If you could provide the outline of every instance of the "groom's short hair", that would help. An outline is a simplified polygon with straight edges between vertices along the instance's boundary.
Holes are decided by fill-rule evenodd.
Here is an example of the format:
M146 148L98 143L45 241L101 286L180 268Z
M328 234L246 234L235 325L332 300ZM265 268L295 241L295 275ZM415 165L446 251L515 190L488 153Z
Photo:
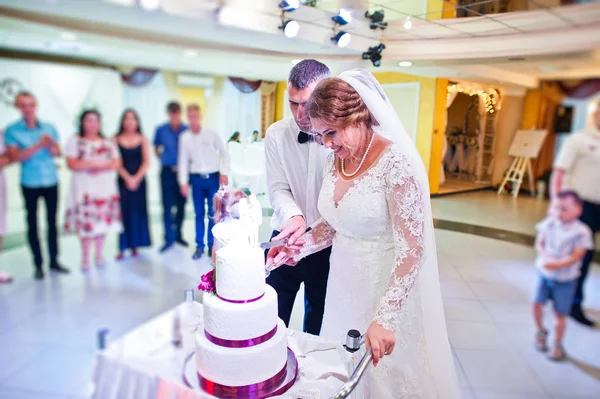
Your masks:
M290 72L287 82L297 89L303 89L311 85L312 83L320 81L332 75L329 69L325 64L313 59L304 59L295 65Z

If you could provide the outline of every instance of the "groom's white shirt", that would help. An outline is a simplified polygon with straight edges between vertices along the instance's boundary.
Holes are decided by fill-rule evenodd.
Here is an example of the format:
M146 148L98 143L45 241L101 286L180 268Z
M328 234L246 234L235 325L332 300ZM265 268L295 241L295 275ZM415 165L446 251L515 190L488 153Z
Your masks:
M297 138L300 131L293 118L293 116L274 123L267 130L265 137L265 147L267 178L269 198L274 211L270 226L276 230L280 230L291 217L301 215L305 217L308 227L320 218L317 203L323 180L323 169L329 150L314 142L299 144Z

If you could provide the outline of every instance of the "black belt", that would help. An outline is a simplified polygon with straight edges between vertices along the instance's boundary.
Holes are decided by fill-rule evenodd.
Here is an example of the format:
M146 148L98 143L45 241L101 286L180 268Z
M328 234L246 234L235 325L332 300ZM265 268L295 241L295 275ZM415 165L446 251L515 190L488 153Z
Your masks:
M220 176L220 172L214 172L212 173L207 174L193 173L189 175L192 176L197 176L201 178L202 179L209 179L214 177L218 177Z

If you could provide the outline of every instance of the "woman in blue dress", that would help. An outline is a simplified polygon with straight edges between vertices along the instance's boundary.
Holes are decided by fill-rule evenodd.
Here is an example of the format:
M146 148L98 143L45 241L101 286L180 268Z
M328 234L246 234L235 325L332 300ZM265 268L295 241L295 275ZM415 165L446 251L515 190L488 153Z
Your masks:
M121 155L122 165L118 171L119 175L118 182L120 193L123 227L123 232L120 236L119 249L117 260L123 259L125 251L129 249L133 257L138 256L137 249L151 245L148 221L146 185L145 176L150 164L150 145L142 133L138 115L133 109L126 109L121 118L120 128L115 139Z

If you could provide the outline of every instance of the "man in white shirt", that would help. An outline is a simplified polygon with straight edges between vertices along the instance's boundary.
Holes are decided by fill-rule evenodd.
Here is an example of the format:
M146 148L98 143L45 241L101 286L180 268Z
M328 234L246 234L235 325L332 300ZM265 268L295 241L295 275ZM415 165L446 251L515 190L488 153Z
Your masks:
M200 259L204 252L205 244L204 240L205 230L205 204L207 204L208 212L208 221L207 243L209 255L213 246L212 228L214 224L213 217L213 198L220 186L228 184L229 157L225 146L218 133L201 125L201 114L200 107L196 104L191 104L187 106L189 129L183 132L179 139L179 151L177 171L182 195L187 198L191 184L192 195L196 217L196 249L193 255L194 260Z
M328 67L318 61L308 59L300 62L293 67L290 73L287 87L290 107L293 117L286 118L271 125L265 135L265 145L268 193L274 212L271 225L275 230L272 237L296 239L306 232L306 228L321 218L316 205L323 180L322 173L328 150L314 141L309 133L311 128L306 108L306 104L317 82L331 75ZM279 316L288 326L296 295L302 282L305 289L305 301L304 331L316 335L320 332L323 314L329 267L330 247L300 261L295 267L283 266L272 271L266 282L278 292L278 304Z
M554 196L566 188L572 189L584 200L583 213L580 220L588 226L595 235L600 229L600 101L596 105L596 109L589 124L583 131L572 134L565 142L554 165L552 180L552 192ZM586 317L582 310L583 294L583 287L595 250L589 250L583 260L571 311L571 317L583 325L593 327L595 323Z

